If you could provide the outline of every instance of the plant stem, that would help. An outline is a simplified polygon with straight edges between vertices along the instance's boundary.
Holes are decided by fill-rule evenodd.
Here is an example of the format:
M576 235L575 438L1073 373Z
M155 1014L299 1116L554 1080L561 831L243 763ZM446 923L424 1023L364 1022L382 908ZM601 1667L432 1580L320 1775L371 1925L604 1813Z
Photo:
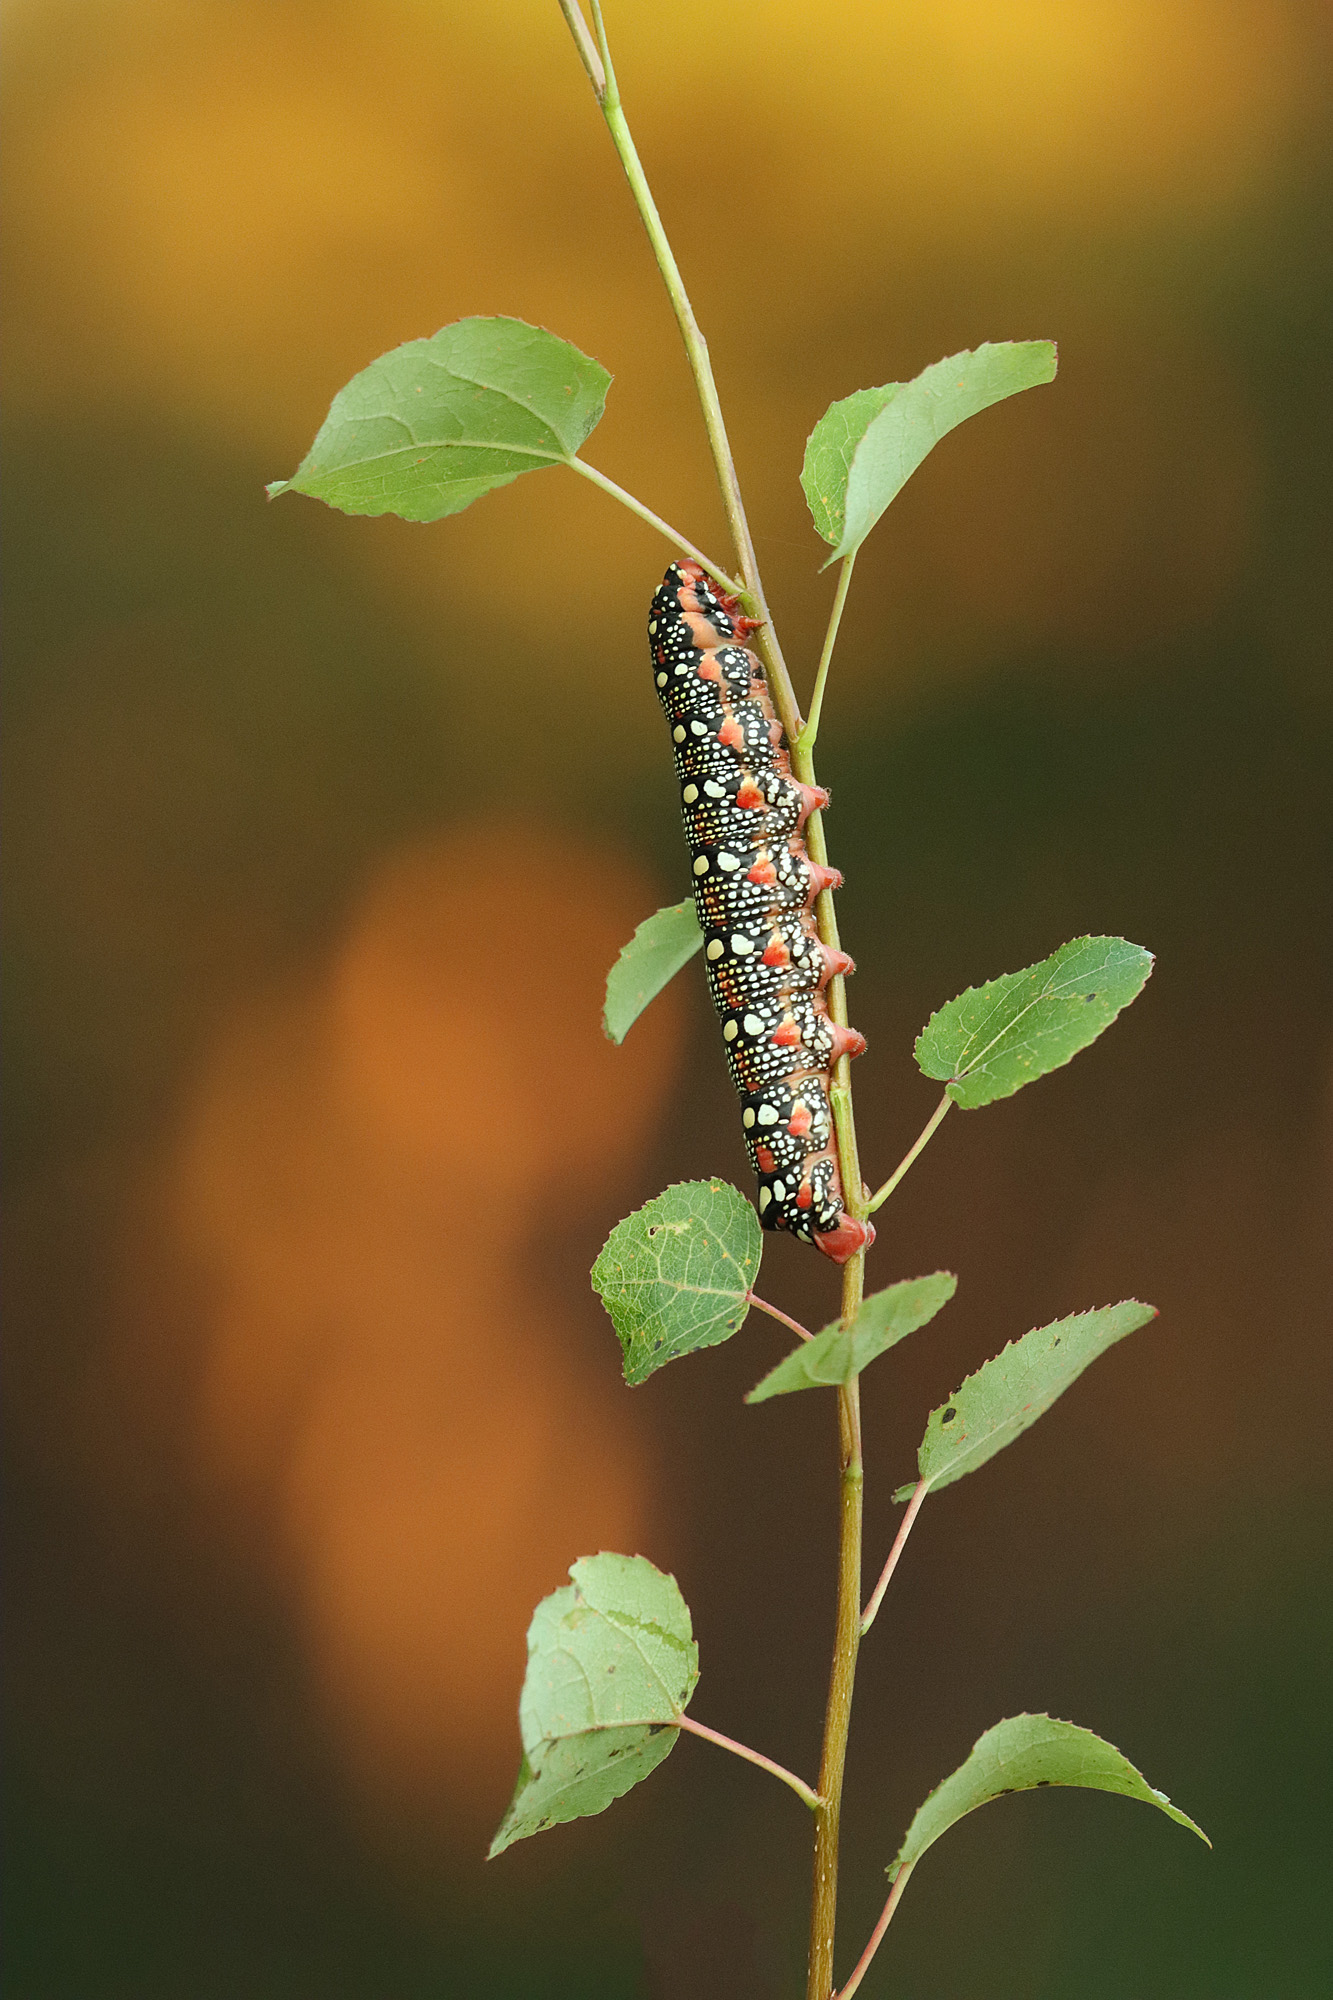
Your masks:
M577 0L560 0L622 165L671 302L693 374L724 507L745 587L741 600L749 614L763 622L753 638L790 749L794 774L803 783L814 785L813 742L803 742L800 709L769 613L709 356L623 112L598 0L591 0L599 61L595 65ZM816 1819L808 1993L811 2000L829 2000L832 1988L840 1807L860 1625L863 1474L858 1381L838 1391L840 1498L838 1581L834 1650L826 1715ZM849 1059L843 1056L835 1068L830 1097L845 1208L856 1219L868 1214L854 1122ZM856 1252L843 1268L842 1318L849 1326L859 1309L864 1290L864 1252ZM841 948L833 897L827 889L817 898L816 917L821 941L832 950ZM814 811L806 824L806 845L813 861L828 864L821 812ZM829 981L827 1004L832 1021L847 1026L845 980L837 974ZM844 602L850 566L845 566L839 588ZM830 657L836 625L824 647Z
M589 33L577 0L557 0L599 103L604 99L607 81L597 47Z
M567 465L614 498L659 532L676 547L693 558L731 594L738 595L744 587L695 546L677 530L628 492L581 458L574 456L564 461Z
M799 1777L781 1765L737 1741L693 1720L689 1716L681 1715L677 1726L755 1765L781 1780L812 1810L816 1810L820 1803L819 1795Z
M912 1870L912 1863L898 1871L883 1910L863 1953L847 1983L836 1996L836 2000L850 2000L859 1987L892 1918Z
M909 1501L881 1575L860 1622L861 1636L865 1635L874 1621L902 1551L928 1490L928 1482L923 1479L917 1485Z
M814 684L809 715L802 731L798 748L808 756L812 756L817 741L819 724L829 668L851 580L855 559L855 551L844 559L840 569L837 587Z
M590 78L673 308L694 378L723 503L745 588L739 593L749 613L765 622L753 641L764 661L775 707L791 744L796 742L802 722L792 683L772 625L706 343L700 330L623 111L598 0L591 2L605 82L601 90L591 69ZM577 11L576 0L559 0L583 57L583 47L572 18Z
M936 1132L954 1101L946 1091L931 1118L913 1145L890 1177L869 1200L867 1213L872 1214L884 1203L904 1177Z
M807 2000L827 2000L833 1989L833 1954L836 1922L841 1798L860 1633L861 1564L863 1477L858 1379L838 1392L840 1463L839 1552L835 1635L819 1779L820 1804L816 1811ZM844 1318L849 1320L859 1305L863 1282L864 1253L858 1253L845 1267ZM848 1293L856 1300L848 1311Z
M760 1298L752 1292L748 1292L746 1296L748 1303L784 1325L799 1336L802 1341L808 1341L813 1338L810 1332L797 1321L778 1308Z

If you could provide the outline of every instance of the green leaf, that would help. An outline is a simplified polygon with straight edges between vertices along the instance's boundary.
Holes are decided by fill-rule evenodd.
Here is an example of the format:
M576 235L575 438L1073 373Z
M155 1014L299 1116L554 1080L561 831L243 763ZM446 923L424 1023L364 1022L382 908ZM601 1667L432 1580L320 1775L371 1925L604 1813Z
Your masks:
M508 317L464 319L380 357L340 390L309 452L293 477L267 487L271 498L289 489L316 497L349 514L395 514L412 521L431 521L462 510L481 495L529 471L570 461L600 419L611 377L599 363L550 333Z
M676 1184L615 1226L592 1269L592 1281L615 1325L624 1352L624 1379L634 1386L671 1360L726 1340L743 1324L749 1310L747 1299L761 1261L761 1231L753 1206L731 1185L715 1180Z
M1212 1846L1200 1827L1159 1792L1111 1745L1082 1727L1044 1715L1021 1714L1002 1721L980 1736L966 1762L931 1794L914 1817L898 1855L887 1871L891 1881L905 1868L913 1866L942 1834L970 1811L1006 1793L1047 1786L1072 1786L1111 1792L1150 1804Z
M818 533L831 544L838 544L843 532L846 489L853 459L869 425L900 392L905 385L895 383L859 391L831 405L808 438L800 480Z
M1083 937L1066 944L1042 962L963 993L933 1014L914 1045L917 1064L928 1077L947 1081L947 1094L963 1108L976 1108L1008 1095L1065 1063L1099 1036L1142 989L1153 967L1153 954L1118 937Z
M1132 1300L1066 1317L1025 1334L967 1378L947 1402L931 1413L918 1454L918 1474L937 1489L971 1473L1028 1429L1101 1353L1157 1316L1157 1308ZM909 1497L912 1485L900 1488L894 1499Z
M774 1396L817 1387L844 1387L883 1352L932 1319L956 1291L957 1279L952 1273L938 1272L928 1277L902 1281L866 1299L850 1329L835 1321L787 1356L746 1396L747 1403L759 1403Z
M832 405L816 426L807 443L801 479L817 532L834 547L829 563L855 553L904 484L944 435L968 418L1022 390L1052 381L1056 372L1056 348L1052 341L987 343L933 364L911 381L860 391Z
M679 1720L698 1680L698 1657L689 1612L674 1579L643 1558L604 1553L574 1563L570 1583L539 1603L528 1632L528 1662L519 1709L523 1754L514 1796L488 1851L491 1859L515 1841L558 1823L599 1813L662 1762L677 1741Z
M659 910L639 925L607 976L603 1026L608 1038L620 1045L635 1020L704 943L692 898Z

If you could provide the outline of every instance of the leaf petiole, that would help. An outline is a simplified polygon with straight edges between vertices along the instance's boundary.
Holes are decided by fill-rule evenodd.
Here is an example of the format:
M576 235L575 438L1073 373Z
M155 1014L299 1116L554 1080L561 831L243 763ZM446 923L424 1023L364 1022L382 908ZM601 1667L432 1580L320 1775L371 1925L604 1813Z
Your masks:
M656 529L671 543L699 563L734 597L742 594L744 587L678 531L630 493L576 455L564 460L565 464L615 499L648 524Z
M929 1481L921 1478L912 1494L879 1580L862 1616L860 1628L862 1637L868 1632L877 1614L901 1554L929 1488Z
M815 680L809 714L798 740L798 750L803 759L812 757L817 740L827 677L851 580L856 551L843 559Z
M934 1135L954 1100L946 1091L928 1123L894 1172L869 1200L866 1213L873 1214L893 1192Z
M745 1295L749 1304L783 1324L803 1341L810 1341L814 1336L798 1322L776 1307L758 1297L751 1291Z
M677 1726L763 1769L779 1779L797 1794L811 1811L816 1810L822 1802L818 1793L792 1772L774 1761L733 1739L695 1721L687 1715L681 1715Z
M834 1996L834 2000L851 2000L860 1985L892 1918L911 1873L910 1864L900 1870L894 1882L881 1915L876 1924L861 1958L845 1986Z

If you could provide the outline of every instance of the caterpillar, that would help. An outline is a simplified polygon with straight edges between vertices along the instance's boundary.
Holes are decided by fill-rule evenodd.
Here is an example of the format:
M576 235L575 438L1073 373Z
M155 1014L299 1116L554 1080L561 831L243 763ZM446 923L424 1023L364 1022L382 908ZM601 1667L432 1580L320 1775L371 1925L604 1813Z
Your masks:
M745 1144L757 1181L761 1225L790 1232L840 1263L873 1241L873 1227L845 1213L830 1108L830 1071L839 1058L864 1052L864 1036L831 1020L824 995L830 977L854 969L850 957L825 946L818 937L812 906L821 889L841 885L841 873L811 860L802 834L809 813L829 803L826 791L796 781L759 658L743 643L760 622L745 616L696 561L671 564L649 608L648 637L656 690L670 724L706 967L732 1079L740 1096Z

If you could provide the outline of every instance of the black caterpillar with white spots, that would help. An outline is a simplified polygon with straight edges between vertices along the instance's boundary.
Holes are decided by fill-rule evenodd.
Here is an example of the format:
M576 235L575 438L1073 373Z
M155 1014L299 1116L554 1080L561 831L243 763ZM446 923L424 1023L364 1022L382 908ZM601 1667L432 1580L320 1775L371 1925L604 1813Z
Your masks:
M671 728L708 977L734 1082L740 1095L746 1147L758 1181L761 1224L788 1230L840 1263L873 1240L873 1228L845 1212L829 1102L830 1070L841 1056L861 1054L865 1038L829 1017L824 993L830 976L852 969L847 954L830 951L818 938L812 907L819 892L842 882L838 872L811 861L802 834L809 812L828 803L826 792L797 782L759 660L743 643L755 626L697 563L673 562L651 604L648 632L656 688Z

